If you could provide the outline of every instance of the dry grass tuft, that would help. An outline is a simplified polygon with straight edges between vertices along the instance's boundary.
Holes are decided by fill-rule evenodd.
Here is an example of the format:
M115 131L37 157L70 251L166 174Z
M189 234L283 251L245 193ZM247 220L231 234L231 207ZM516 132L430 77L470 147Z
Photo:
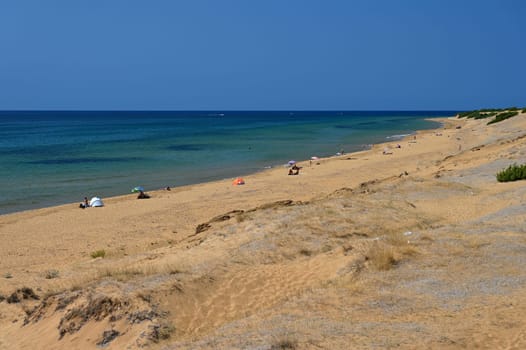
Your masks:
M103 278L107 277L116 279L121 282L128 281L137 277L141 277L157 275L173 275L186 272L186 270L178 264L168 263L165 264L151 263L149 264L142 264L138 266L112 267L105 267L98 270L98 277Z
M237 224L238 223L240 223L245 221L249 217L248 214L244 213L241 213L235 216Z
M398 261L395 257L395 253L393 247L389 246L383 244L375 243L369 250L366 255L366 259L369 261L372 266L378 270L389 270L396 265Z
M106 255L106 251L104 250L99 250L92 252L90 255L91 257L95 259L96 258L100 258L98 257L104 258Z
M308 256L312 256L313 252L311 250L307 249L301 249L300 252L301 255Z
M51 279L58 278L59 276L59 271L54 269L50 269L52 270L47 270L45 273L45 278L47 279Z
M146 268L134 267L126 267L124 268L103 268L99 270L99 276L102 278L108 277L116 280L122 282L128 281L139 276L147 275Z
M274 350L283 350L288 349L292 350L298 348L298 342L295 338L290 335L286 334L288 335L283 335L276 339L269 349Z
M152 330L149 336L149 339L156 343L157 343L162 340L169 339L176 330L175 326L172 324L168 322L164 322L164 323L157 325L152 326Z

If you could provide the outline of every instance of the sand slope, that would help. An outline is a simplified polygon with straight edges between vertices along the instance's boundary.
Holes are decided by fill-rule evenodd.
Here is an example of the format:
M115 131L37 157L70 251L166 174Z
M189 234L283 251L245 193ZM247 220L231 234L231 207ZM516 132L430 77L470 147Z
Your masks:
M106 199L106 207L80 210L76 204L0 216L0 295L10 298L0 303L0 349L90 349L100 347L112 349L160 348L164 349L273 348L329 349L368 348L525 348L526 274L521 268L526 257L526 182L496 183L495 173L513 162L526 163L526 121L525 114L487 127L484 120L445 119L445 127L366 151L323 160L316 163L304 162L299 176L287 176L287 170L282 168L245 176L246 186L234 186L227 180L152 193L152 199L138 201L132 195ZM92 259L90 253L104 249L106 257Z

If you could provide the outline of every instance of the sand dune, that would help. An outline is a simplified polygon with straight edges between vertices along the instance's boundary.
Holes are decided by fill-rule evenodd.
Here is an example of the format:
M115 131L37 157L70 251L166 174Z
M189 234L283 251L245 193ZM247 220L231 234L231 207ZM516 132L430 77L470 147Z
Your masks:
M0 216L0 294L4 299L0 304L0 349L95 349L135 349L145 347L163 349L282 349L457 348L519 349L526 347L526 322L521 315L526 311L526 274L522 268L525 257L526 187L523 182L497 183L494 174L511 163L526 163L526 114L487 127L484 120L443 119L444 128L419 133L400 141L375 146L370 150L301 164L300 176L287 176L287 169L274 169L256 174L244 174L245 186L232 186L231 179L151 193L152 199L137 201L133 195L105 199L106 207L80 210L74 204ZM92 258L95 251L104 251L105 257Z

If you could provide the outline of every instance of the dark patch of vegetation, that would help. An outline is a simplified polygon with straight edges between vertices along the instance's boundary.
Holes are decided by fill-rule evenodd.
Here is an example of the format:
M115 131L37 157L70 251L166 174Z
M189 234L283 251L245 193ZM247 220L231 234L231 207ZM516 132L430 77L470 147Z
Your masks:
M6 300L9 303L19 303L20 301L29 299L38 300L40 299L31 288L25 287L18 289L9 296Z
M496 177L499 182L505 182L521 180L526 179L526 164L521 165L513 164L507 168L497 173Z
M64 309L74 301L80 296L80 293L76 292L66 296L59 298L57 304L55 311L56 309L56 311Z
M165 324L151 326L152 331L151 332L149 336L149 339L156 343L162 340L164 340L170 338L171 336L175 331L176 330L174 326L170 323L163 323Z
M493 124L515 116L519 113L520 109L516 107L508 107L510 108L498 109L482 109L470 111L462 112L458 114L458 118L479 119L483 119L492 117L496 118L487 123L487 125ZM526 108L521 111L524 112L526 111Z
M523 108L521 112L524 113L526 113L526 107L524 108Z
M510 118L515 116L519 114L519 112L517 111L511 111L507 112L504 112L500 113L491 121L486 124L488 125L493 124Z
M307 249L301 249L300 251L300 255L301 254L305 256L312 256L313 254L313 252L311 250Z
M84 324L90 320L100 321L117 311L121 310L128 305L128 301L122 301L117 298L111 298L107 296L99 295L94 297L90 296L87 305L78 306L67 311L63 318L61 319L58 327L60 336L59 337L61 340L67 333L72 334L81 329Z
M270 349L273 350L285 350L285 349L289 350L293 350L297 348L298 344L296 340L287 337L286 338L280 339L275 343L273 344L272 345Z
M113 340L118 336L120 335L120 331L119 333L117 330L111 329L113 330L105 331L104 330L102 338L97 344L97 346L103 347L110 343Z
M51 270L46 271L45 276L46 279L53 279L59 277L59 271L53 269Z
M159 314L152 310L144 310L140 311L134 312L129 315L128 316L128 320L133 324L137 324L142 322L146 320L152 321L155 318L159 316Z
M459 118L466 118L479 119L483 119L488 118L494 116L498 113L497 111L487 110L474 110L476 111L471 111L467 112L459 113Z
M0 294L0 302L4 301L6 299L5 296L4 296Z

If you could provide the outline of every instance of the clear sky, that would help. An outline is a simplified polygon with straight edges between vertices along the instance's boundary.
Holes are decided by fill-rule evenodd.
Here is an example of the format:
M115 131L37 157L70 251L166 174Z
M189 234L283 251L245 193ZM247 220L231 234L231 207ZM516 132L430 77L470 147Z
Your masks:
M146 110L366 110L471 109L485 107L526 106L526 0L275 0L255 1L245 0L33 0L6 0L0 2L0 109Z

